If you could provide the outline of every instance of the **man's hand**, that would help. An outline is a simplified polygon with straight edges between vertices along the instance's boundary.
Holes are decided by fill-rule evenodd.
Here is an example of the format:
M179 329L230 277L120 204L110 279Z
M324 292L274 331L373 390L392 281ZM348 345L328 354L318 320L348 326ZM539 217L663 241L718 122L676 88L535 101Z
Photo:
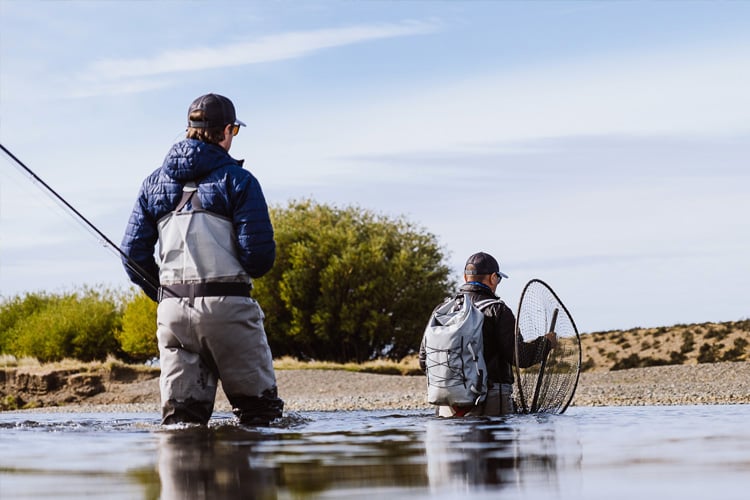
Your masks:
M552 349L556 348L558 341L557 343L557 338L556 333L554 331L547 333L545 336L546 340L549 342L550 346L551 350Z

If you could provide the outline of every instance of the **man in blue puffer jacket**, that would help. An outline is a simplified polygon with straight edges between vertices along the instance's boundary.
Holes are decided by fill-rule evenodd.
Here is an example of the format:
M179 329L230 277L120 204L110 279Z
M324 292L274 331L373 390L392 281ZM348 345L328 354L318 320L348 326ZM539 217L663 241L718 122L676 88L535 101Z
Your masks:
M158 302L157 327L161 372L162 423L207 423L213 411L218 379L242 424L265 425L282 414L283 402L278 396L272 357L263 325L264 315L258 303L250 297L252 278L259 278L270 270L275 260L275 243L266 201L257 179L228 154L233 139L244 124L236 118L234 106L228 98L215 94L207 94L196 99L189 108L187 138L173 145L161 166L144 180L128 224L121 248L127 273L132 281L140 286L149 297ZM158 263L153 251L158 246Z

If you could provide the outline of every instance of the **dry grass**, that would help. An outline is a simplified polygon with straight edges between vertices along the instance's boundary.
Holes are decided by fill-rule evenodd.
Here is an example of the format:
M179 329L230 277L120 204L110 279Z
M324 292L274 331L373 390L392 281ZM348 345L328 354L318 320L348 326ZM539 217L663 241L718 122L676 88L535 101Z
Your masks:
M29 373L35 373L55 371L95 372L104 371L110 372L125 369L139 373L149 373L160 370L159 368L140 364L128 364L111 356L104 361L100 361L84 362L79 360L67 358L56 362L42 363L34 358L27 357L21 358L17 358L11 355L0 355L0 369L6 369L17 368Z
M381 374L408 375L422 374L418 364L418 360L416 355L405 358L399 362L380 360L369 361L361 364L353 363L337 363L321 361L302 361L289 357L282 357L274 361L274 368L277 370L293 370L302 369L325 370L341 370Z
M584 371L606 371L649 366L709 363L725 361L750 361L750 319L732 322L692 324L653 328L638 328L581 334ZM380 360L371 361L360 364L350 363L345 364L322 361L301 361L288 356L274 360L275 370L343 370L355 372L402 375L421 375L417 357L413 355L399 362ZM104 369L110 372L127 371L145 374L157 372L160 368L143 365L129 365L112 357L102 362L85 363L70 359L44 364L33 358L17 358L7 355L0 355L0 368L22 368L26 371L37 372L52 370L96 371Z
M636 328L624 331L618 330L585 334L581 336L583 351L584 369L594 371L614 370L637 367L673 364L688 364L709 363L723 361L743 361L750 360L750 350L748 346L750 339L750 320L731 322L693 324L654 328Z
M302 361L289 357L285 357L274 360L274 369L279 370L341 370L381 374L408 375L423 374L419 368L417 356L415 355L398 362L383 360L370 361L361 364L349 363L345 364L321 361ZM160 368L138 364L127 364L111 356L105 361L84 362L72 359L65 359L57 362L41 363L34 358L22 358L18 359L10 355L0 355L0 369L20 368L29 373L67 370L97 372L102 370L112 372L125 369L142 373L152 373Z

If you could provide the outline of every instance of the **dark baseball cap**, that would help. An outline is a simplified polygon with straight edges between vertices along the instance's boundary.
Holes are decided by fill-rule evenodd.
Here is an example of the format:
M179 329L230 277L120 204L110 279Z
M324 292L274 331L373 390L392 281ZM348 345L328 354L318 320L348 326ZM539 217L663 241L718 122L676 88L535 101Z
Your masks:
M469 275L484 275L497 274L505 278L509 278L507 275L499 270L499 265L496 259L492 256L484 252L479 252L470 256L467 261L465 267L464 274Z
M194 100L190 106L188 113L188 126L192 128L210 128L223 127L229 124L234 124L242 126L246 126L244 122L237 120L234 106L230 99L217 94L210 93L199 97ZM204 111L204 121L191 121L189 117L192 112L198 110Z

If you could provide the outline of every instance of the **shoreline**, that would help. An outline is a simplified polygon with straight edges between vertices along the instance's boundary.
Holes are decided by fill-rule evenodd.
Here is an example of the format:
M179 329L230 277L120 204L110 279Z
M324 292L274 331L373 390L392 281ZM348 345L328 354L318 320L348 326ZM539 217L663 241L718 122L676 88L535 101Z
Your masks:
M718 404L750 404L750 362L723 362L706 364L657 366L616 371L582 372L571 407ZM285 411L408 410L431 409L426 402L426 380L424 376L385 375L337 370L276 370L280 398L285 400ZM20 370L12 375L4 370L2 398L19 397L24 401L37 401L35 408L5 410L16 412L66 412L85 413L108 412L160 412L158 377L148 376L118 378L79 373L67 374L63 380L59 374L40 374L55 390L34 385L29 377ZM219 387L215 408L215 412L227 412L232 409Z

